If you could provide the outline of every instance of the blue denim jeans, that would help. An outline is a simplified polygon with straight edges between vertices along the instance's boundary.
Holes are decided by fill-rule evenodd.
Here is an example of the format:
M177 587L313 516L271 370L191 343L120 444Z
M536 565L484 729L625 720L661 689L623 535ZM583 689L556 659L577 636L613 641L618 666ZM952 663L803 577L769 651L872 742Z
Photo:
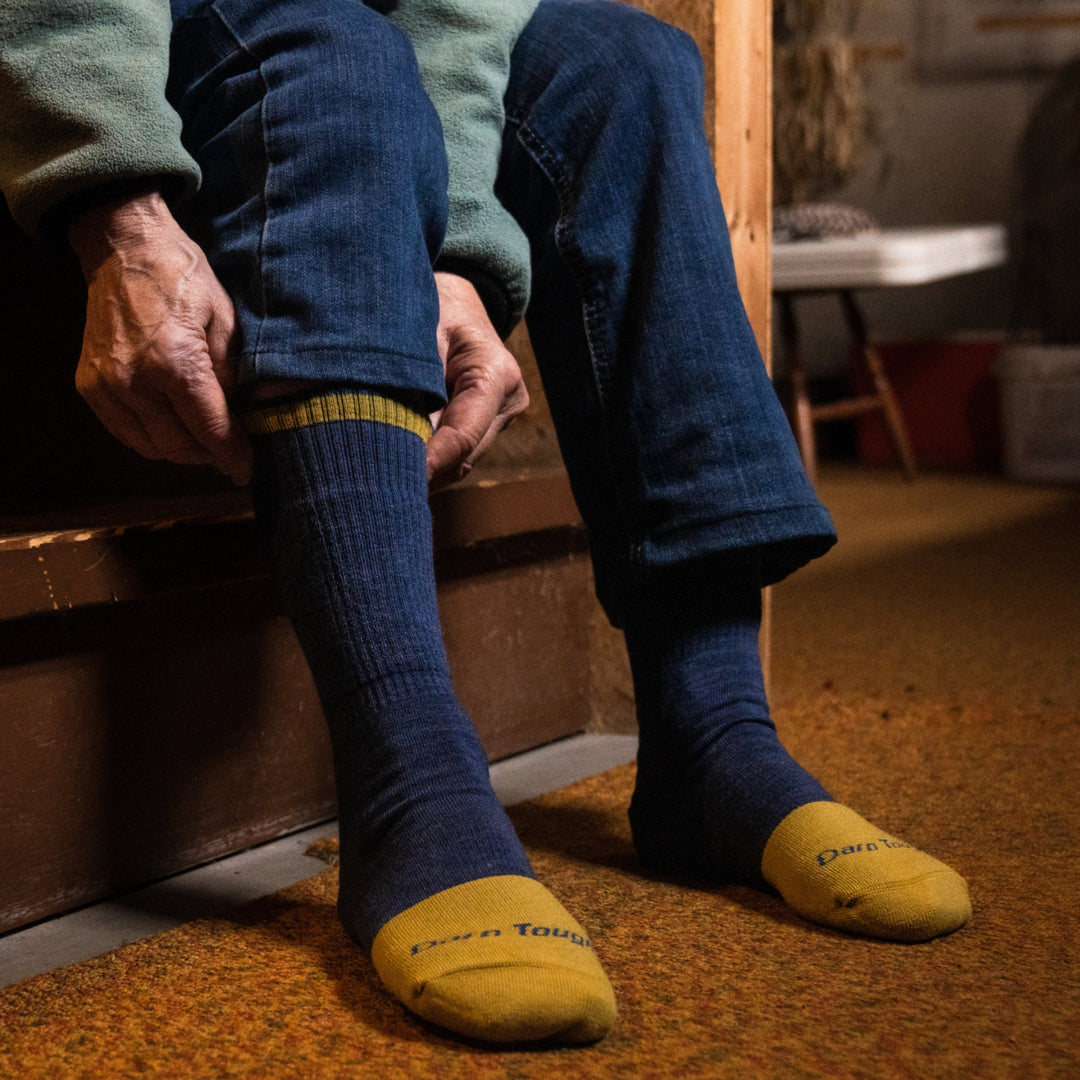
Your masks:
M616 0L542 0L513 51L497 194L527 234L532 250L533 293L526 319L574 492L589 530L599 595L614 622L643 589L701 589L753 571L768 585L828 549L835 540L832 524L806 478L786 419L775 397L738 293L725 220L703 129L703 76L700 56L688 36ZM174 51L168 94L184 119L186 143L204 170L204 188L183 215L239 308L243 381L286 377L355 383L439 399L444 391L435 341L438 307L432 273L446 221L445 160L438 120L422 88L409 43L385 18L356 0L174 0Z
M425 393L433 405L443 401L444 381L435 335L439 311L431 264L442 243L447 211L447 169L439 119L422 86L410 41L383 16L356 0L172 0L174 23L168 97L183 119L185 144L204 171L199 196L180 210L181 221L202 247L237 307L241 386L281 377L350 382Z

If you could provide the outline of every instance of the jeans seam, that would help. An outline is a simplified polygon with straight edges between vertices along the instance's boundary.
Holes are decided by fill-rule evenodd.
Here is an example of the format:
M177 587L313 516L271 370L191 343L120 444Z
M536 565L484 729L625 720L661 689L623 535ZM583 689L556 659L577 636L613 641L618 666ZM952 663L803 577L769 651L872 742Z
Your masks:
M442 372L442 365L434 358L375 346L353 347L337 345L315 345L290 348L260 349L244 348L239 355L250 363L256 381L259 381L259 365L267 363L277 357L295 358L300 356L333 354L345 357L389 357L408 360L410 364L422 365L426 369ZM305 379L309 378L315 381L327 381L318 375L305 376ZM371 385L382 385L381 381Z
M551 151L535 132L524 124L518 123L518 140L540 167L554 187L560 203L560 216L555 227L558 250L571 270L581 293L585 317L585 328L590 351L594 361L593 370L597 372L597 359L602 360L601 369L606 373L610 366L605 353L597 344L596 323L598 319L595 304L597 290L585 272L587 268L575 239L574 219L569 207L571 203L569 182L557 155ZM597 373L596 386L602 408L606 415L607 403L604 382ZM558 243L560 236L566 237L569 242L568 248Z
M301 352L330 352L374 354L400 357L434 366L438 363L433 356L419 355L394 349L377 346L360 346L354 347L330 344L328 345L314 345L294 347L287 350L268 350L264 354L270 356L280 353L286 355L294 355ZM245 349L245 353L253 350Z
M260 344L267 317L268 307L264 261L265 247L269 216L267 186L270 168L269 131L266 109L270 91L270 86L265 74L263 61L247 44L221 11L218 2L210 5L210 10L233 40L238 50L253 61L262 90L259 106L260 129L262 136L263 166L263 181L261 195L261 220L256 251L256 261L258 269L260 312L255 341L250 348L243 351L256 359L260 354Z
M607 436L609 409L608 396L601 373L606 375L611 366L604 349L598 345L600 336L597 325L601 320L599 309L602 299L602 290L590 280L585 262L576 239L569 179L559 157L527 123L527 119L516 115L507 117L507 124L517 126L517 140L553 185L559 202L560 214L555 226L556 247L571 273L581 295L584 327L601 417L605 430L604 444L622 518L622 529L630 572L635 575L644 564L644 541L637 536L637 526L627 508L630 504L611 457L611 438ZM568 241L565 246L559 241L564 238Z
M817 502L801 501L787 503L781 506L774 506L767 509L749 509L725 515L707 522L688 523L680 526L674 533L699 531L704 528L724 527L735 526L749 519L754 524L754 535L750 541L756 545L765 545L787 537L770 537L765 530L763 519L777 515L786 515L806 511L818 513L822 506ZM661 536L674 535L671 533L661 533Z

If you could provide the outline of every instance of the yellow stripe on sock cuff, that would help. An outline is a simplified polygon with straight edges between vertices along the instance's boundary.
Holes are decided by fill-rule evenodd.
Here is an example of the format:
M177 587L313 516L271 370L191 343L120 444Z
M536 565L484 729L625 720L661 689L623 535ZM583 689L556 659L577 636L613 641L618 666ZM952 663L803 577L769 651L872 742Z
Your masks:
M416 434L426 441L432 436L431 422L426 416L391 398L375 394L355 391L336 391L296 401L292 400L278 404L272 403L246 414L244 420L250 435L260 435L282 432L316 424L340 421L364 421L388 424Z

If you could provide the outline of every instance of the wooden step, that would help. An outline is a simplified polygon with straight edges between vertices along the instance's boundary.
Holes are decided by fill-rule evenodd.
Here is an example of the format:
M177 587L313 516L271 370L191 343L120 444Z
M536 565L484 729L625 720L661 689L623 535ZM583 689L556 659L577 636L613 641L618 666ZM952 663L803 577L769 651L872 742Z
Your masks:
M0 519L0 713L6 720L0 763L0 932L129 889L334 814L329 753L315 690L289 624L278 612L244 492L115 501ZM439 598L447 646L458 689L493 760L584 729L589 717L590 572L583 531L561 469L488 470L433 496Z

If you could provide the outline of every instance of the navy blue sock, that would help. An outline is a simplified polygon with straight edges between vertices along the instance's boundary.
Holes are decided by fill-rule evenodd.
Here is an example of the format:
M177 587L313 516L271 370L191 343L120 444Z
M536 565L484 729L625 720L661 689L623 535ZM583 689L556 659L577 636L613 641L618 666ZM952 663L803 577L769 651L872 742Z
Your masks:
M746 580L726 585L714 601L705 600L709 590L656 591L627 619L626 636L634 680L640 735L637 784L629 812L635 843L642 865L651 870L707 875L712 879L762 885L761 858L773 830L791 811L807 803L831 798L816 780L791 758L778 740L765 697L758 644L761 615L760 591L753 573Z
M534 876L529 862L489 783L487 761L471 723L452 690L436 605L425 462L426 418L382 396L345 392L266 406L246 418L256 447L255 506L285 605L313 673L330 728L339 804L341 839L340 916L356 942L368 948L382 926L395 915L442 890L492 875Z

